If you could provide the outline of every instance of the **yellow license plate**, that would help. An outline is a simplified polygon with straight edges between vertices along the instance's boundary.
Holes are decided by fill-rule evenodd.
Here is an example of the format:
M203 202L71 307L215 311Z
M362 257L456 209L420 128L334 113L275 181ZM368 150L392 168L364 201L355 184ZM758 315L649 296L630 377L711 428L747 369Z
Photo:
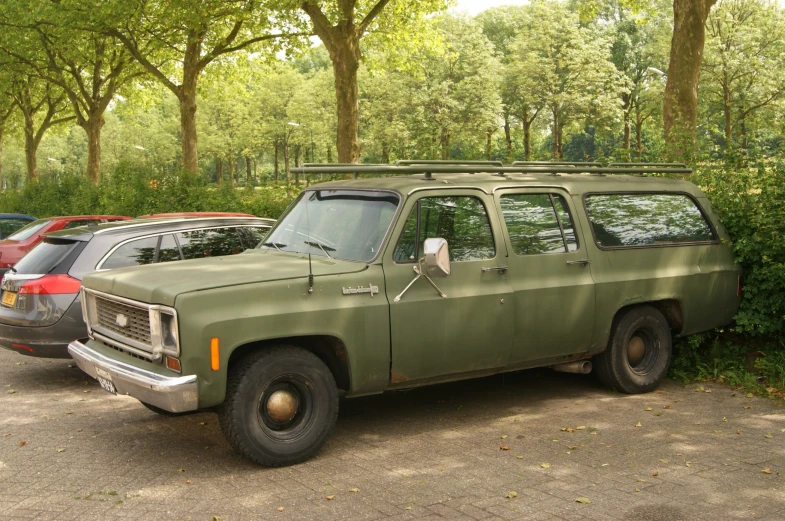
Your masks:
M2 304L11 307L15 305L17 297L17 293L14 292L4 291L2 297Z

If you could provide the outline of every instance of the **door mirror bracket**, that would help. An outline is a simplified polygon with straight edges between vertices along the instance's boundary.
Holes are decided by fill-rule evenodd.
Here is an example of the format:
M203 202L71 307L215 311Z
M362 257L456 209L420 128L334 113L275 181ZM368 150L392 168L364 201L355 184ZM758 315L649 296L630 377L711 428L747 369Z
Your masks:
M443 298L447 298L447 295L441 291L431 278L431 275L435 277L447 277L450 273L449 248L446 240L442 238L432 238L424 240L424 257L418 260L417 266L413 266L413 269L417 275L402 291L399 295L394 298L394 302L399 302L408 289L420 278L424 278L437 292Z

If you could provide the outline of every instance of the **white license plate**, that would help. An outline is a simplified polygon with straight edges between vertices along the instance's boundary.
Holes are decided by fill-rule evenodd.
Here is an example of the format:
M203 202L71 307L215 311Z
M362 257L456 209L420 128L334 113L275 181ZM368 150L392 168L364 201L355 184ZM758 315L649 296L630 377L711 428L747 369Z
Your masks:
M112 394L116 394L117 392L115 387L111 379L111 377L107 372L97 368L96 369L97 376L96 377L101 387L108 392Z

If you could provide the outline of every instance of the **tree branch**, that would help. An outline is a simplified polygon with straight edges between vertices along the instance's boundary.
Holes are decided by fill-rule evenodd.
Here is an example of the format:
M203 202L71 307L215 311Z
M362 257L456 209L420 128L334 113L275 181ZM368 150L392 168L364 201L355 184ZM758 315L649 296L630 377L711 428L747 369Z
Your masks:
M374 19L379 15L389 2L389 0L379 0L377 3L365 17L360 24L358 28L358 37L361 37L365 32Z
M110 29L107 34L116 38L125 46L136 60L180 99L179 87L163 74L160 69L151 62L143 55L134 41L116 29Z

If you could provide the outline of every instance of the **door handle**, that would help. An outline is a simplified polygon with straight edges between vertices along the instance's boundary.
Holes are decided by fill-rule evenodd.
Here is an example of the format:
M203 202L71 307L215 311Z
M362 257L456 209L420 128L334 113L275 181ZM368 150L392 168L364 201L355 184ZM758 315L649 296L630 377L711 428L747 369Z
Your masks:
M569 265L578 265L585 266L589 264L591 262L587 259L583 259L581 260L567 261L568 266Z
M495 272L493 271L499 272L503 272L501 273L508 271L508 267L506 266L501 266L497 267L487 267L482 268L482 272Z

